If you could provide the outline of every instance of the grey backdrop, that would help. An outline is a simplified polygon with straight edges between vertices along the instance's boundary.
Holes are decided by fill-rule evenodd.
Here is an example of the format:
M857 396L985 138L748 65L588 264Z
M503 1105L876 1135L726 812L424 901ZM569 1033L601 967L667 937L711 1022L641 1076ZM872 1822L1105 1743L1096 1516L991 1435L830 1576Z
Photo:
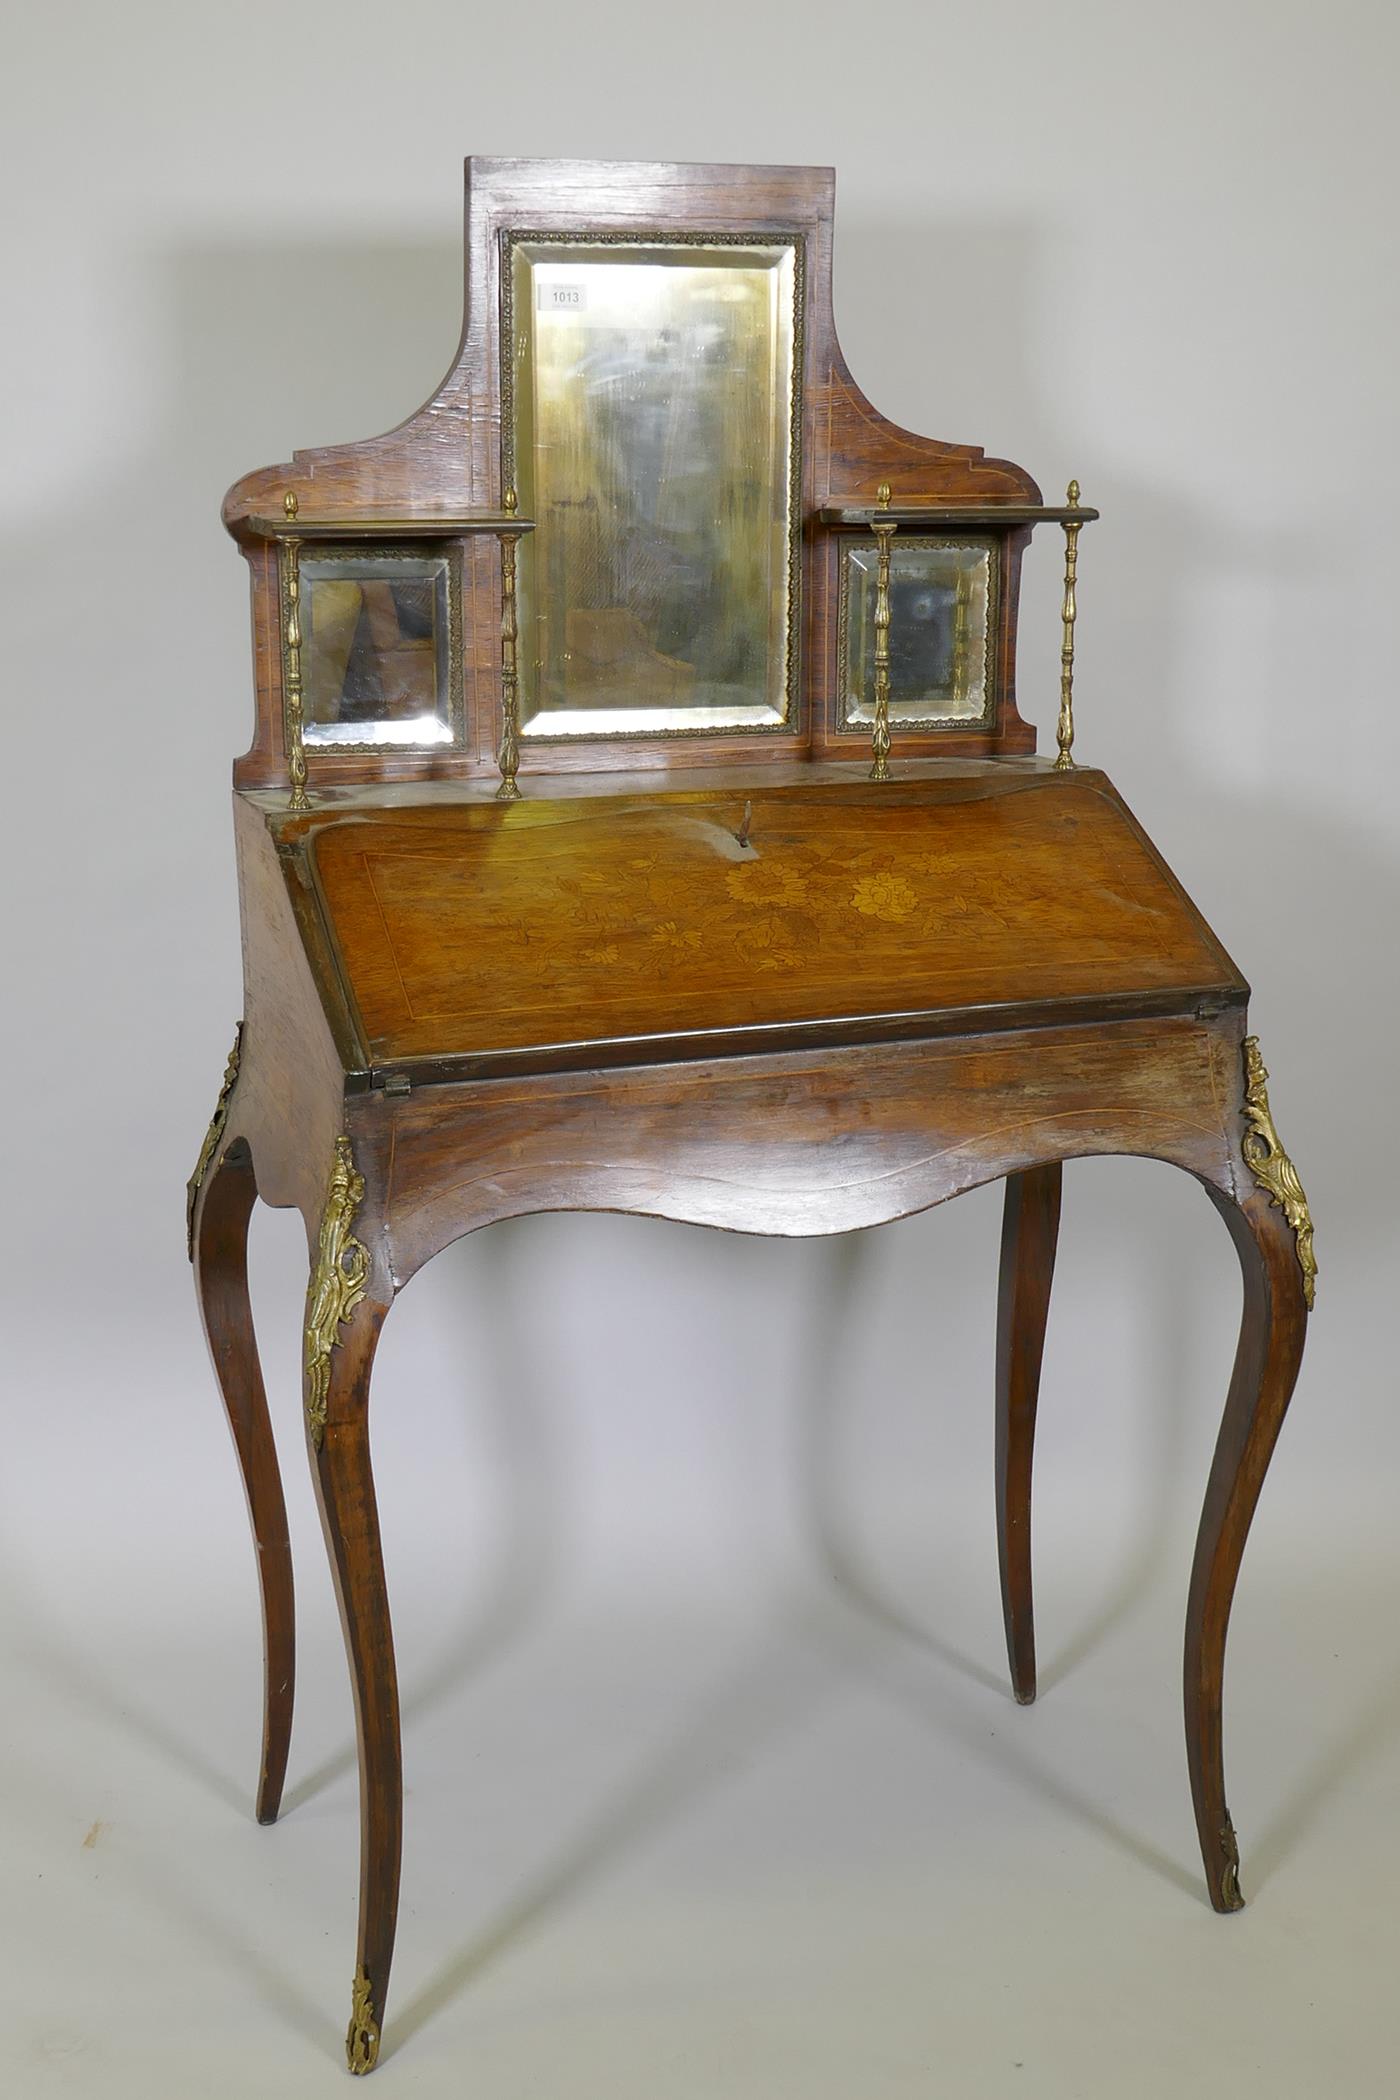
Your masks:
M8 26L3 473L7 918L3 1801L13 1873L0 1949L11 2092L309 2095L334 2092L353 1952L355 1822L348 1693L298 1431L301 1228L284 1213L255 1220L255 1298L292 1501L304 1651L287 1820L251 1825L259 1703L254 1579L236 1475L198 1335L182 1241L182 1197L240 1006L227 774L250 723L245 572L217 522L223 488L252 466L390 426L432 390L457 341L464 152L831 162L838 169L837 322L859 383L890 417L1024 461L1053 497L1073 472L1104 516L1081 547L1079 752L1108 769L1251 979L1278 1121L1312 1196L1322 1273L1308 1359L1248 1557L1232 1640L1226 1753L1251 1909L1227 1922L1206 1911L1180 1748L1178 1640L1191 1538L1239 1315L1233 1254L1199 1189L1162 1166L1095 1162L1070 1169L1043 1405L1036 1534L1044 1698L1021 1714L1005 1694L992 1531L990 1378L999 1199L994 1189L857 1241L770 1243L627 1219L527 1219L450 1251L406 1294L379 1357L376 1437L405 1696L410 1826L384 2090L618 2096L1367 2094L1383 2090L1399 1851L1400 1663L1395 1633L1396 833L1395 10L1383 4L746 5L563 8L140 5L31 7ZM1021 705L1054 736L1059 554L1047 540L1028 564Z

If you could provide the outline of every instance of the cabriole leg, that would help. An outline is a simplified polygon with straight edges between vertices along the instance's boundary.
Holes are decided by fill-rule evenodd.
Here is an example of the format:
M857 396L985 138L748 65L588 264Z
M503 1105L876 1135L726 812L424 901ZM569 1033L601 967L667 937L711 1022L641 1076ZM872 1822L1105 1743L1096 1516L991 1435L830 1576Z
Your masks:
M1209 1188L1235 1242L1243 1271L1244 1305L1241 1331L1226 1405L1207 1488L1192 1573L1187 1614L1184 1681L1187 1746L1195 1813L1212 1906L1222 1913L1243 1906L1238 1877L1239 1853L1225 1795L1222 1740L1223 1667L1230 1611L1243 1550L1269 1462L1298 1373L1306 1328L1305 1276L1294 1227L1262 1190L1253 1189L1237 1204Z
M349 2070L360 2076L372 2070L377 2059L396 1929L402 1838L401 1744L396 1669L369 1443L368 1408L372 1364L388 1302L374 1295L369 1253L351 1229L365 1191L347 1139L338 1140L308 1296L304 1367L308 1446L346 1642L355 1707L361 1790L361 1868L357 1966L346 2043Z
M277 1820L285 1775L292 1721L295 1659L293 1573L285 1502L254 1333L247 1281L247 1239L249 1219L257 1194L252 1163L246 1145L235 1143L218 1164L201 1172L192 1203L191 1236L196 1293L214 1367L241 1468L257 1555L264 1625L264 1727L256 1815L263 1824Z
M1030 1704L1037 1695L1031 1557L1031 1494L1036 1410L1060 1216L1062 1169L1058 1161L1007 1177L1000 1264L996 1364L996 1488L998 1539L1004 1621L1013 1691L1019 1703Z

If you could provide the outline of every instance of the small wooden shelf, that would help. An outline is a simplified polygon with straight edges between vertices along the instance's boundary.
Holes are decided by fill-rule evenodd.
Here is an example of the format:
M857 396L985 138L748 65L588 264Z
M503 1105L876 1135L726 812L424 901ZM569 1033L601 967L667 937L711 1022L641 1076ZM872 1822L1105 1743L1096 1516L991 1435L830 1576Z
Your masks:
M874 503L827 505L816 512L818 522L827 527L868 529L877 518L931 529L948 526L1009 527L1047 523L1060 524L1093 522L1100 517L1098 510L1090 507L1034 506L1005 503L898 505L883 507Z
M336 519L250 516L242 524L242 531L251 537L267 540L297 539L305 541L380 540L390 538L450 539L478 533L524 533L534 529L534 520L505 512L474 512L385 516L359 516Z

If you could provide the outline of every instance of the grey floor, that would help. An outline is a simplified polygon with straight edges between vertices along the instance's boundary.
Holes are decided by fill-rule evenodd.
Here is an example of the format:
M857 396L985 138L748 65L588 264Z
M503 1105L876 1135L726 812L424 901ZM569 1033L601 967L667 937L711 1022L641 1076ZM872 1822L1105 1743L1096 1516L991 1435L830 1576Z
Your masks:
M1295 1531L1260 1524L1233 1632L1229 1791L1244 1850L1247 1911L1224 1920L1207 1909L1190 1817L1176 1698L1184 1535L1113 1567L1062 1537L1042 1592L1043 1698L1023 1711L1006 1694L985 1550L964 1581L957 1540L866 1578L819 1563L806 1578L662 1595L583 1581L549 1597L509 1581L477 1597L410 1571L400 1590L409 1795L404 1908L378 2092L653 2100L868 2100L945 2094L984 2100L1389 2094L1400 1842L1400 1680L1379 1531L1303 1549ZM248 1812L256 1748L257 1650L247 1583L176 1593L155 1563L109 1612L84 1569L11 1628L3 1770L8 1901L6 2094L293 2096L338 2092L352 1958L357 1813L342 1660L322 1581L304 1579L302 1694L285 1821L262 1830Z
M991 1504L990 1350L999 1192L848 1242L758 1242L618 1219L520 1221L433 1263L393 1315L377 1362L373 1429L403 1696L407 1796L403 1904L377 2092L492 2100L1390 2100L1400 1870L1400 1632L1396 1620L1396 1427L1358 1279L1338 1260L1244 1563L1227 1665L1227 1773L1249 1907L1228 1919L1209 1911L1191 1814L1180 1714L1181 1625L1194 1528L1239 1318L1226 1244L1194 1231L1199 1191L1161 1169L1120 1166L1076 1176L1041 1404L1034 1529L1042 1697L1021 1710L1007 1689ZM298 1707L283 1821L253 1823L261 1692L255 1578L235 1465L184 1292L138 1346L97 1354L92 1326L55 1320L12 1356L16 1456L0 1479L0 1803L2 2100L72 2093L112 2100L309 2100L343 2091L357 1891L358 1810L348 1682L300 1431L296 1376L304 1249L294 1217L257 1213L253 1284L297 1557Z

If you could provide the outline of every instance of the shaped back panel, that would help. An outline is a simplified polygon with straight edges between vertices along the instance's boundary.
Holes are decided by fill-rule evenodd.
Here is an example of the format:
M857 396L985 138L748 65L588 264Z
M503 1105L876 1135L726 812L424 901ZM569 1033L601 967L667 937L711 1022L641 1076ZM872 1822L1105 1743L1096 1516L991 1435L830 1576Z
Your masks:
M466 316L457 359L430 401L392 432L355 443L303 451L234 485L223 518L252 565L257 722L253 746L234 768L238 786L286 785L288 687L304 722L309 784L492 773L502 721L500 537L471 527L520 491L519 553L521 772L860 754L868 747L869 545L821 525L821 511L874 504L883 483L897 506L1007 506L1006 527L929 533L898 547L893 601L939 626L894 713L901 752L983 753L1034 748L1014 701L1015 608L1025 527L1010 514L1040 501L1034 481L1012 464L898 429L864 400L839 352L830 300L834 181L829 169L477 159L467 161ZM292 499L306 574L293 609L275 535ZM918 633L904 622L905 655L913 666Z

